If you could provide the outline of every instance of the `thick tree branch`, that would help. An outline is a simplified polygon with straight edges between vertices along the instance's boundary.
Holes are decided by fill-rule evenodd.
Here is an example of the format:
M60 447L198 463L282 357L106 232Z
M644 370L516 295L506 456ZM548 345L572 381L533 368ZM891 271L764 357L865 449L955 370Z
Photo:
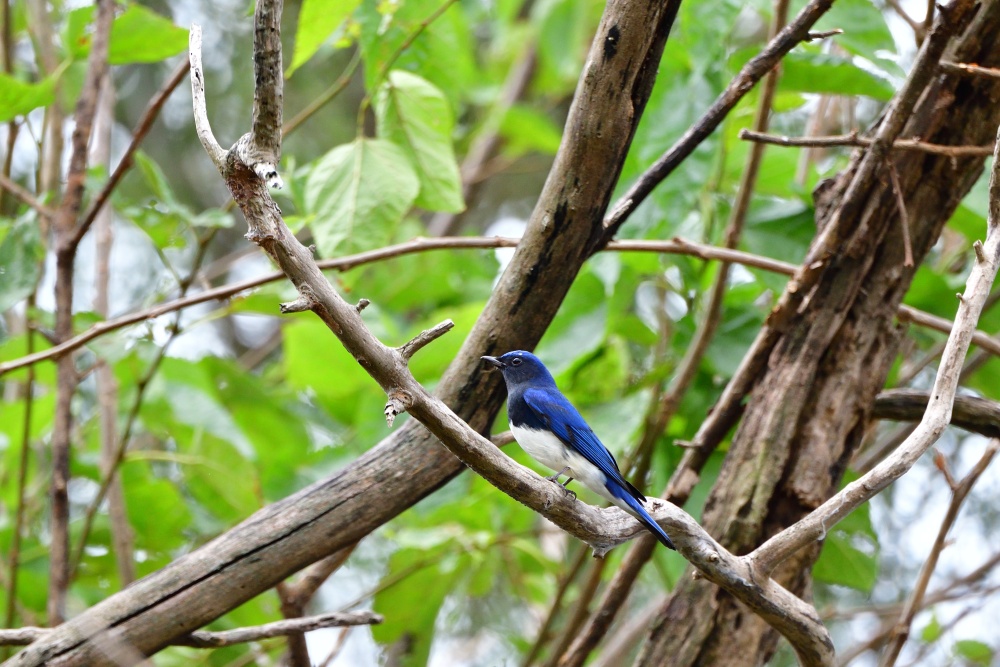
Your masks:
M1000 403L987 399L977 397L960 395L955 398L950 424L970 432L993 438L1000 438ZM901 389L895 389L882 392L877 397L872 413L873 419L882 419L917 422L921 420L927 408L931 395L926 392Z
M973 5L972 0L956 0L948 11L942 11L917 56L909 76L884 113L872 143L855 169L849 184L800 267L789 282L779 301L706 420L702 424L693 440L695 447L707 447L721 439L729 431L741 411L741 402L761 375L765 362L784 331L791 323L832 257L842 252L854 257L864 250L860 247L841 247L846 234L851 233L855 239L867 239L864 228L853 231L861 207L877 181L876 171L884 165L891 146L902 132L920 96L937 70L937 65L953 32L968 20Z

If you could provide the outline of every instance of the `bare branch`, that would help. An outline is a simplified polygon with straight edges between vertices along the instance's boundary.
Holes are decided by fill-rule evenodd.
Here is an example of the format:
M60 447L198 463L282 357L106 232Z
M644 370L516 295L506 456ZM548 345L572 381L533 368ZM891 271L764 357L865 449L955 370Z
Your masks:
M252 288L282 280L285 276L280 272L272 272L261 276L214 288L192 296L184 297L97 324L67 341L47 349L5 362L0 363L0 376L13 371L50 359L56 359L83 346L93 340L128 326L159 317L165 314L211 301L227 299ZM604 251L637 252L649 252L695 256L701 259L724 261L789 276L794 275L797 267L792 264L742 251L704 244L679 238L666 241L636 240L610 241ZM521 239L498 237L446 237L433 239L420 237L407 242L343 257L318 261L318 266L324 270L346 271L367 264L412 254L443 249L475 249L517 247ZM948 334L953 326L951 321L902 304L899 308L899 319ZM973 338L974 343L992 354L1000 356L1000 341L984 332L977 330ZM368 299L361 299L356 306L359 312L369 305Z
M811 0L788 26L766 45L762 51L748 62L706 112L677 142L640 176L609 210L604 219L605 241L613 238L622 224L657 186L713 132L732 109L754 86L761 78L775 67L785 55L801 42L810 39L809 30L815 23L832 5L833 0Z
M903 192L895 165L890 158L888 162L888 168L892 185L896 198L902 232L904 247L904 266L909 267L914 267L912 247L910 236L910 226Z
M994 78L1000 78L1000 69L979 66L971 64L942 61L940 65L943 70L953 73L979 75Z
M450 318L429 329L423 331L405 344L397 349L404 360L408 360L418 351L431 342L444 335L454 327L454 323Z
M204 75L201 53L202 30L200 24L192 24L189 39L189 59L195 124L198 137L213 163L220 172L224 169L226 152L219 144L212 131L207 112Z
M817 137L791 137L780 135L774 135L743 129L739 134L740 139L749 141L789 147L832 147L836 146L869 147L874 139L860 136L855 132L845 135L837 135ZM892 144L893 150L907 150L956 157L975 157L992 155L994 146L947 146L925 142L915 139L896 139Z
M99 193L95 196L75 233L74 242L78 244L90 227L120 181L133 164L135 153L148 133L166 101L184 78L189 69L189 61L185 60L177 66L172 74L156 94L152 97L137 124L130 143L114 171Z
M52 220L57 212L39 201L26 189L0 171L0 187L12 194L23 203L36 211L45 219Z
M932 546L930 554L922 567L915 586L908 599L893 630L889 644L880 662L880 667L893 667L908 636L915 615L921 609L924 596L941 553L946 545L946 539L957 518L962 505L981 475L987 468L1000 448L1000 439L991 439L983 455L971 471L956 485L952 485L952 497L947 511Z
M770 573L775 566L806 545L825 536L829 529L857 507L871 498L907 472L926 450L935 442L951 420L952 408L965 355L972 341L976 323L1000 265L1000 161L995 153L990 183L990 205L987 240L984 247L985 261L977 261L971 271L963 298L960 302L954 328L946 345L925 415L915 430L893 453L864 476L850 484L800 521L771 538L750 555L760 573Z
M172 642L171 645L210 649L217 648L306 632L324 628L379 624L384 620L382 616L369 611L336 612L301 618L278 621L257 626L251 626L225 631L195 631ZM30 644L45 638L52 630L48 628L34 627L23 627L18 629L0 630L0 645L9 646Z
M960 395L955 397L951 421L951 425L992 438L1000 438L1000 403L984 398ZM926 410L930 396L928 392L900 389L895 389L882 392L877 396L872 413L872 418L902 421L919 421Z

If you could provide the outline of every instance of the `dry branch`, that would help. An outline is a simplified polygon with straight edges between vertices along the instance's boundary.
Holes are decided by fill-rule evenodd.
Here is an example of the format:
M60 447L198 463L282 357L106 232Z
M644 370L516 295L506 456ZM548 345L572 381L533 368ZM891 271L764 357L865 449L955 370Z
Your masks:
M845 135L809 137L792 137L756 132L744 129L739 134L740 139L757 143L763 143L787 147L835 147L839 146L856 147L869 147L874 139L862 136L855 132ZM985 157L993 154L993 146L949 146L925 142L917 139L904 139L895 139L891 146L893 150L915 151L952 157Z
M369 611L336 612L307 617L284 620L256 626L251 626L225 631L196 631L178 638L172 645L211 649L312 631L323 628L378 624L384 621L382 616ZM23 627L18 629L0 630L0 646L27 645L43 639L53 631L49 628L33 627Z

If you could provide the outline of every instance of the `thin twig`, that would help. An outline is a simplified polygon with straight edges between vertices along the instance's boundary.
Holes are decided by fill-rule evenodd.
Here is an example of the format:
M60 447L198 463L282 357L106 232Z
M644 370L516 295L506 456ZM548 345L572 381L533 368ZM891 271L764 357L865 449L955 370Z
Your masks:
M206 302L230 298L244 291L284 279L284 274L273 272L261 276L217 287L198 294L177 299L97 324L67 341L36 353L0 363L0 376L45 360L56 359L98 338L128 326ZM741 251L676 238L668 241L633 240L613 241L604 246L606 251L663 253L694 256L704 260L719 260L789 276L794 275L797 266L789 263ZM520 239L500 237L445 237L432 239L420 237L406 242L348 256L319 261L318 266L324 270L346 271L367 264L416 253L447 249L485 249L517 247ZM899 319L948 334L953 326L951 321L902 304L899 308ZM973 340L975 344L995 355L1000 356L1000 341L981 331L976 331Z
M75 233L73 242L78 243L88 231L94 220L133 163L135 154L158 116L160 111L175 89L186 77L190 63L186 59L178 65L165 83L150 100L136 126L130 143L115 169L102 188L92 201Z
M943 70L954 73L971 74L995 78L1000 78L1000 69L979 66L971 64L943 61L939 64Z
M290 135L325 105L337 97L349 84L357 67L361 60L361 48L356 49L344 71L336 81L330 87L304 108L283 126L282 131L283 138Z
M172 645L211 649L257 641L325 628L380 624L384 620L382 616L369 611L336 612L295 619L278 621L257 626L251 626L225 631L196 631L172 641ZM18 629L0 630L0 645L27 645L44 638L51 630L47 628L35 627L23 627Z
M9 192L22 202L39 213L44 219L51 220L56 215L56 211L37 200L29 191L3 173L0 173L0 188Z
M977 481L989 465L1000 448L1000 439L991 439L983 455L970 472L957 485L948 480L952 488L952 497L946 513L932 546L931 551L921 570L916 583L898 620L894 627L887 647L880 663L880 667L893 667L908 636L914 617L921 607L931 577L946 543L947 536L955 522L963 503Z
M798 137L790 137L782 135L775 135L743 129L739 133L739 138L743 140L787 147L833 147L837 146L864 147L872 146L873 139L861 136L856 131L845 135ZM992 155L994 146L949 146L925 142L917 139L896 139L891 146L894 150L904 150L922 152L951 157L983 157Z
M904 267L914 267L914 262L910 234L910 228L906 205L895 164L890 158L887 163L890 177L897 204L900 220L904 245Z

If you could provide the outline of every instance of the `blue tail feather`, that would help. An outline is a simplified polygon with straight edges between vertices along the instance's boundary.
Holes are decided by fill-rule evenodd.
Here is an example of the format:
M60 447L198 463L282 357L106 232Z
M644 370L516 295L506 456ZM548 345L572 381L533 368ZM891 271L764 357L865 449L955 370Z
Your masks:
M615 494L637 514L637 518L648 530L654 534L661 543L669 549L677 550L670 538L660 526L656 523L637 499L627 492L620 495Z

